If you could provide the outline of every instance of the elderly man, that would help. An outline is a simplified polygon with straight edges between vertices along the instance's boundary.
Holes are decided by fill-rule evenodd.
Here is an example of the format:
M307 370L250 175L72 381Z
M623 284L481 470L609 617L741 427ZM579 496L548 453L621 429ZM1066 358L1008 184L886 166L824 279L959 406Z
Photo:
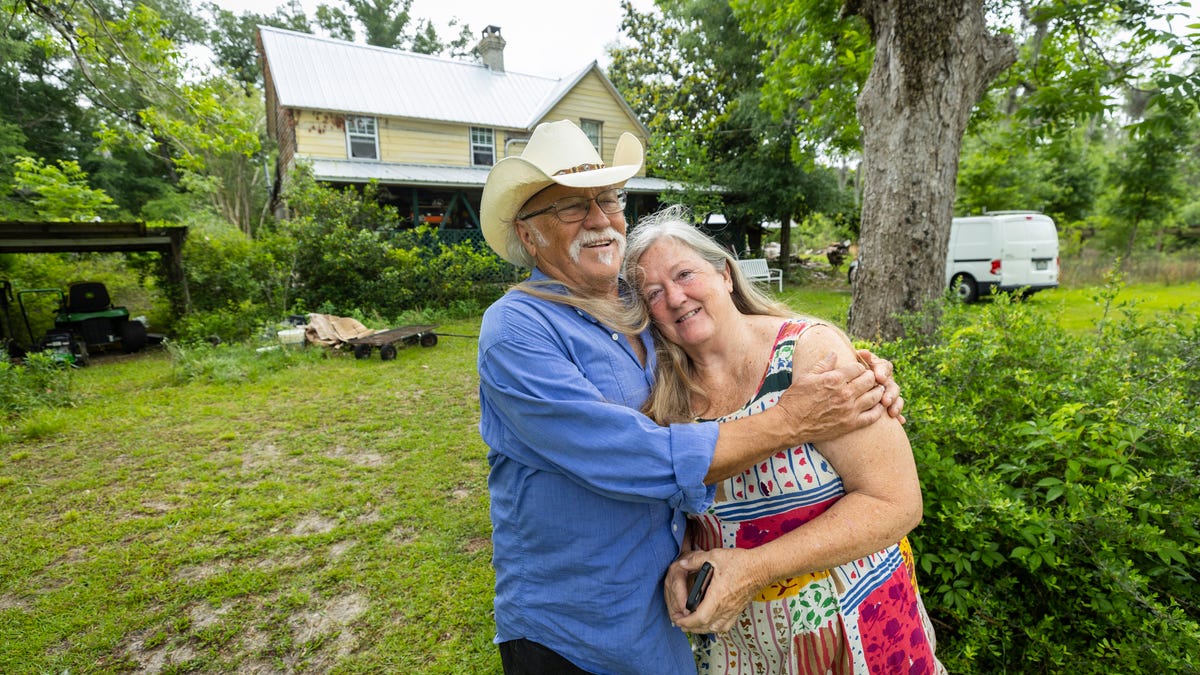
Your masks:
M626 227L622 185L642 167L642 146L632 134L623 134L607 167L583 132L568 120L538 125L521 156L503 159L490 171L481 202L482 229L490 246L507 261L533 269L530 279L497 301L484 315L479 347L481 434L487 444L496 583L496 639L506 673L693 673L695 668L686 636L670 623L661 587L663 573L679 551L687 512L702 512L714 497L711 485L788 446L837 436L885 415L883 400L898 414L901 399L877 384L877 374L855 365L833 370L829 361L796 380L775 408L735 422L658 426L639 412L652 384L654 348L648 330L637 334L622 321L619 278ZM890 363L873 363L880 379L890 382Z

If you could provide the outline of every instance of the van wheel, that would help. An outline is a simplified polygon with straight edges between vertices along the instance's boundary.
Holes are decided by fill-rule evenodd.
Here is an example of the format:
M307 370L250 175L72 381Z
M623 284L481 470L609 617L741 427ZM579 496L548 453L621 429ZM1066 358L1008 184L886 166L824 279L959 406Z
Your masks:
M957 297L965 303L970 303L975 302L978 298L978 290L976 281L970 276L966 274L958 274L951 280L951 288Z

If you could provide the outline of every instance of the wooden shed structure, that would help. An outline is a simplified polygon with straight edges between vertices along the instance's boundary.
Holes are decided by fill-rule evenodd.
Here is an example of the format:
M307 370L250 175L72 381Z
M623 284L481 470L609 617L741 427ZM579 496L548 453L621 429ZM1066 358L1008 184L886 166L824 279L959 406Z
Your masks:
M190 305L182 263L182 249L188 230L184 226L148 227L141 222L0 221L0 253L115 252L158 252L163 256L168 282L180 290L180 297L172 299L178 305L175 310L181 314Z

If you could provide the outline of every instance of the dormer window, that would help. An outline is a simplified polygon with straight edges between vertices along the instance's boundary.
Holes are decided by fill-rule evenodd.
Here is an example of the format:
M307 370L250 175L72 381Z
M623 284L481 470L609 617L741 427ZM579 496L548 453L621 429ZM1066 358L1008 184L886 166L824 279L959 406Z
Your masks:
M375 117L346 116L346 127L347 151L349 159L360 159L379 160L379 155L377 125Z
M487 128L470 127L471 153L472 166L492 166L495 161L495 147L493 129Z

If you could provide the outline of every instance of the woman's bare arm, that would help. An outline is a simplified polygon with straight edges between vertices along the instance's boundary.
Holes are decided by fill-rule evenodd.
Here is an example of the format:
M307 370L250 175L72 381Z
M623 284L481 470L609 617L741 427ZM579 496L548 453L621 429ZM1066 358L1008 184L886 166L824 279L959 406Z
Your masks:
M686 553L667 571L666 594L673 621L686 630L705 632L726 631L754 595L774 581L834 567L893 545L921 521L922 501L915 463L903 428L897 419L884 415L869 425L815 445L841 475L846 495L817 518L771 542L752 549L719 549ZM837 354L839 365L856 360L856 355L847 338L834 328L813 325L798 341L792 370L802 370L832 350ZM686 577L706 560L717 568L704 603L691 615L683 607L686 596Z

